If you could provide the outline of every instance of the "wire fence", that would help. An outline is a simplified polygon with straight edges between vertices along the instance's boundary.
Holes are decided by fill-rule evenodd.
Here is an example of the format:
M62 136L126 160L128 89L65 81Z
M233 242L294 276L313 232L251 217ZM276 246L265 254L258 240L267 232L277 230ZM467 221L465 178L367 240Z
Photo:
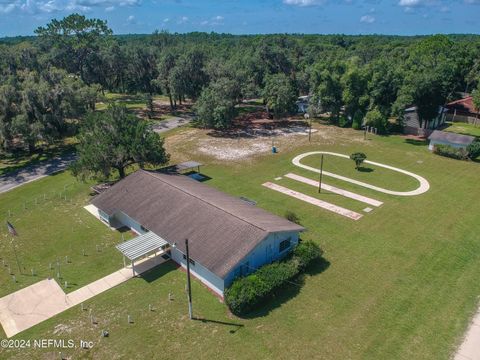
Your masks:
M71 203L73 198L81 184L81 183L75 181L66 184L61 188L40 192L32 196L20 199L17 202L5 207L0 206L1 211L0 214L0 220L4 224L14 218L18 218L27 213L38 209L45 206L46 204L59 203L57 204Z

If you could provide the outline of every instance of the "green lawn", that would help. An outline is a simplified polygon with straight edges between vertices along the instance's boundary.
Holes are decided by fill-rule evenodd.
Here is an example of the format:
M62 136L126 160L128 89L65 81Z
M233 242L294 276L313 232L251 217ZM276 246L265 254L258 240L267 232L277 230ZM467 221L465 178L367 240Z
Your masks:
M0 195L0 217L2 224L0 231L0 259L4 259L6 264L0 263L0 297L50 276L57 278L57 260L60 268L61 284L67 281L69 285L67 292L75 290L86 284L121 268L123 263L122 258L113 245L121 241L122 236L119 232L111 230L87 212L83 207L88 202L90 190L88 184L78 182L67 173L60 173ZM19 235L16 239L18 257L21 265L22 274L20 275L5 224L7 219L15 226ZM14 283L8 271L8 264L15 275L18 283ZM131 236L128 231L123 236L127 238ZM32 267L36 276L32 276ZM49 269L51 262L53 269Z
M206 183L237 196L244 196L257 201L259 206L280 215L287 210L295 211L308 231L301 237L316 241L323 247L328 267L315 268L256 313L244 318L236 318L198 281L193 282L194 314L209 321L188 321L184 272L166 263L145 277L132 280L92 299L88 304L100 323L91 326L87 311L74 308L18 335L16 339L55 338L92 340L96 343L92 350L72 349L64 351L75 358L127 358L131 359L160 358L311 359L448 359L458 344L477 305L480 265L478 181L480 174L479 164L434 156L424 147L406 143L403 137L374 137L369 141L358 141L362 134L346 129L348 137L327 145L303 144L273 155L258 156L253 160L220 164L198 157L205 165L201 170L212 179ZM384 201L383 205L356 222L262 187L262 183L291 172L314 178L318 175L292 166L291 159L300 153L317 150L347 153L364 151L370 160L412 171L426 178L432 187L428 193L414 197L395 197L326 177L324 182ZM101 238L108 244L118 241L119 234L112 232L89 215L83 216L81 206L86 200L88 191L85 185L77 185L78 210L66 205L50 206L40 215L30 217L32 229L28 237L27 220L14 219L28 244L56 242L45 252L38 247L31 254L32 261L46 263L57 255L64 255L71 245L77 250L68 252L78 256L69 267L75 268L80 260L85 260L84 274L74 274L79 285L100 277L120 264L120 257L108 246L103 260L93 256L82 259L78 252L82 246L93 245ZM391 189L410 190L417 186L406 177L375 168L373 172L356 173L352 161L326 157L325 164L332 171ZM277 183L360 212L366 205L328 193L317 194L314 188L284 178ZM57 354L58 349L5 351L0 357L15 359L40 359ZM43 183L37 182L0 196L0 206L5 210L8 204L16 204ZM46 186L52 182L57 188L72 180L69 175L64 174L42 180ZM1 275L3 295L12 290L8 277ZM102 338L98 335L104 327L110 330L110 338ZM132 315L135 324L127 324L127 314ZM172 302L167 299L169 291L176 297ZM148 304L152 304L156 311L148 312Z
M469 135L473 136L480 137L480 125L479 125L475 126L474 124L455 122L448 122L449 125L444 131L452 132L465 135ZM480 124L480 120L479 123Z

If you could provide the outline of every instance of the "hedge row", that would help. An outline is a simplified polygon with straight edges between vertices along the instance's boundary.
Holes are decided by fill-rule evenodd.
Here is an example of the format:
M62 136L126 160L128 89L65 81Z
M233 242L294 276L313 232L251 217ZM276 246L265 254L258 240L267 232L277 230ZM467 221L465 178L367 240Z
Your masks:
M436 154L443 156L461 160L466 160L469 158L469 154L467 150L462 148L456 148L449 145L438 144L434 146L433 152Z
M270 264L263 266L254 273L245 277L239 278L225 291L225 300L231 311L238 315L245 314L252 310L261 302L272 294L272 292L279 288L305 270L313 261L318 259L322 256L323 252L318 245L310 241L305 241L296 246L292 255L283 261Z

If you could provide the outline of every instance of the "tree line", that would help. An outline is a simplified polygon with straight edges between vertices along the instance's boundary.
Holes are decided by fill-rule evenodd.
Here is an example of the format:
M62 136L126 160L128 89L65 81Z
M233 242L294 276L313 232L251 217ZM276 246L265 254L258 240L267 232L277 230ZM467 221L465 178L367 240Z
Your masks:
M20 142L33 152L38 141L53 142L67 135L95 107L95 103L105 91L126 93L159 94L167 96L172 110L187 99L194 101L198 125L205 127L223 129L229 127L235 115L236 105L249 98L262 98L271 116L280 117L295 111L295 102L299 95L311 95L309 108L312 115L327 112L337 125L358 127L365 120L385 132L389 125L388 118L395 117L400 121L405 107L416 104L421 119L427 121L436 117L439 106L458 97L460 92L471 92L479 86L480 72L480 37L472 35L443 35L410 37L388 36L302 35L263 35L241 36L211 33L172 34L164 31L146 35L114 36L105 21L73 14L61 20L55 20L37 29L35 37L0 40L0 149L6 153Z

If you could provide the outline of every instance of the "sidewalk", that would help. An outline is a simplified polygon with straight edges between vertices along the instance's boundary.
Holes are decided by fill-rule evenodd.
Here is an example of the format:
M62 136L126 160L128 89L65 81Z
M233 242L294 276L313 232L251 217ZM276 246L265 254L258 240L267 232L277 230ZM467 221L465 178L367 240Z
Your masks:
M149 270L166 261L161 255L147 258L135 264L135 274L130 265L68 294L66 294L56 281L52 279L46 279L4 297L0 299L0 322L8 338L17 334L66 310L88 300L97 295Z
M455 356L454 360L480 360L480 309L474 317L462 344L458 350Z

